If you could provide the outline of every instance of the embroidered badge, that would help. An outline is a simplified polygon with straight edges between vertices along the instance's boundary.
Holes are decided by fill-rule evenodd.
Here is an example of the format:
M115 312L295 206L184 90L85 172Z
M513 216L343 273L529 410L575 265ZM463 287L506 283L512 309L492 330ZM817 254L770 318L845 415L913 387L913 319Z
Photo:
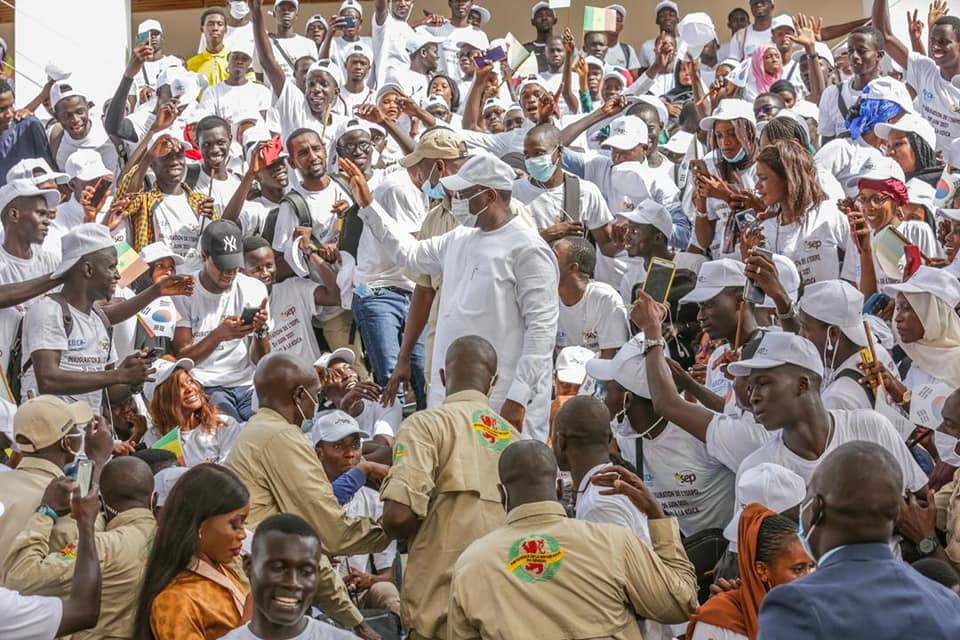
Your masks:
M511 443L512 437L511 426L499 416L488 410L479 410L473 413L471 420L473 430L478 439L483 446L498 452L502 451Z
M515 577L526 583L532 583L552 580L561 567L564 557L564 550L553 537L534 534L517 539L510 548L507 570Z
M69 562L73 562L76 561L77 555L77 546L74 542L65 547L60 551L58 555L61 560Z
M407 451L406 450L406 446L402 443L397 443L394 454L394 460L395 462L406 456Z

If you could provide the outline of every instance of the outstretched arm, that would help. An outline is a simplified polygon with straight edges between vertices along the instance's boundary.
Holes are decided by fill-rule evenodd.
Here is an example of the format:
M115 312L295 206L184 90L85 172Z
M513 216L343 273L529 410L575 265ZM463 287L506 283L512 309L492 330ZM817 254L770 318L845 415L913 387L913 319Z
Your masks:
M248 0L257 54L265 75L269 81L275 95L279 97L286 81L286 76L274 57L272 48L264 22L262 0Z
M907 47L893 33L889 17L889 10L887 4L887 0L874 0L872 10L872 19L874 26L884 34L885 38L885 50L897 64L906 69L909 55Z

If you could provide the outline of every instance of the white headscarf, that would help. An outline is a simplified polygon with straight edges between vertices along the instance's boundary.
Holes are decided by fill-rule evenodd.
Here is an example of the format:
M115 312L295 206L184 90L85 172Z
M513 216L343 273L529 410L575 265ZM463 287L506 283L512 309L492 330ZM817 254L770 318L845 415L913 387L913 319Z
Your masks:
M920 340L908 344L904 343L894 323L894 331L898 342L916 366L928 374L946 382L955 387L960 387L960 317L948 303L931 293L903 293L919 319L924 329L924 336Z

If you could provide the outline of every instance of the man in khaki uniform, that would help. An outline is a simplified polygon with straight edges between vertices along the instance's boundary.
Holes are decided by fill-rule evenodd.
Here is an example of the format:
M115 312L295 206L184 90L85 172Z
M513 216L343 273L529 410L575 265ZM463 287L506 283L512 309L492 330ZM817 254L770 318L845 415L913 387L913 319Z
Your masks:
M449 606L448 639L467 638L589 638L642 639L637 616L665 623L684 623L697 607L695 572L683 550L677 519L668 517L639 479L635 481L643 495L643 510L648 518L653 550L624 527L568 519L556 496L557 463L551 450L541 442L529 440L513 444L500 457L499 476L506 496L507 524L476 541L463 552L455 566Z
M439 372L447 393L443 404L433 409L416 413L403 422L395 445L394 462L381 488L384 505L382 523L389 536L408 540L408 559L401 594L401 617L411 639L446 639L447 604L453 565L462 550L474 540L503 524L504 513L496 486L496 471L501 452L512 442L520 439L519 433L490 408L487 395L494 384L497 368L497 356L491 344L479 336L464 336L453 341L446 352L445 365Z
M260 408L237 438L225 462L242 479L250 494L250 511L246 526L251 529L268 517L280 513L291 513L301 516L318 531L325 555L349 555L382 551L390 543L384 531L370 519L346 516L305 433L312 428L321 387L316 369L282 352L264 357L257 366L254 382ZM359 612L352 603L342 580L324 556L319 563L317 602L334 621L363 634L369 632Z
M132 638L136 607L156 526L150 503L153 487L153 476L149 466L139 458L119 456L104 466L100 479L100 491L106 517L106 527L94 535L100 561L102 589L100 615L96 628L73 635L74 640L100 638ZM65 478L52 480L41 500L51 511L37 512L31 517L24 530L14 542L4 567L5 585L25 595L41 595L65 598L70 596L76 560L76 524L69 520L74 533L73 542L61 548L51 546L51 534L56 523L70 511L70 494L75 481Z

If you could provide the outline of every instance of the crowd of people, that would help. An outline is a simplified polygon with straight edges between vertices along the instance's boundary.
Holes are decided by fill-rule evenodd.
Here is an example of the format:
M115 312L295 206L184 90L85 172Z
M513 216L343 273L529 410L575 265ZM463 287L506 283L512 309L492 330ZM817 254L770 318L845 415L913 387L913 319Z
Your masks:
M448 0L449 15L415 15L413 0L344 0L334 14L303 17L298 0L230 0L202 11L197 52L166 52L162 21L149 18L131 31L132 54L111 98L98 105L71 77L84 58L50 61L40 93L12 71L0 79L0 637L159 640L610 638L660 640L960 638L960 16L943 0L906 16L910 43L894 36L886 0L874 0L870 16L834 26L812 15L778 13L773 0L753 0L724 17L684 12L677 2L587 9L584 24L604 23L604 31L560 29L554 4L537 1L517 35L487 32L492 11L469 0ZM641 44L620 38L626 21L655 21L659 34Z

